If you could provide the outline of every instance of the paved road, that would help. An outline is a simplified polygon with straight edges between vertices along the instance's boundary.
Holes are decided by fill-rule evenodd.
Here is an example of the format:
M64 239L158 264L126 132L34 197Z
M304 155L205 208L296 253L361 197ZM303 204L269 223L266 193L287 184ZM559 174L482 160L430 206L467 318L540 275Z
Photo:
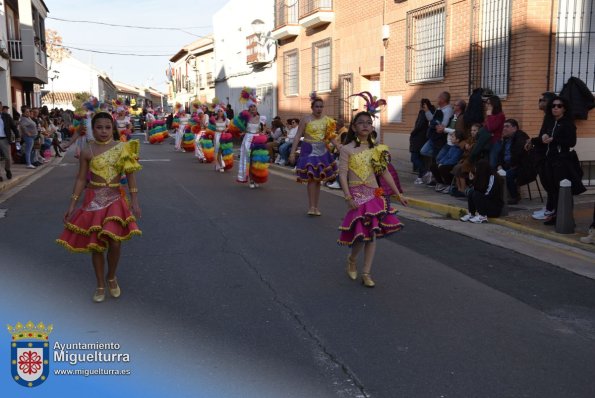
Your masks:
M323 193L321 218L307 218L305 188L285 178L274 176L262 189L251 190L234 182L235 174L219 175L210 166L197 164L190 154L174 153L171 145L142 146L143 170L139 175L143 237L126 244L119 275L123 291L121 299L92 304L93 276L87 255L70 255L51 241L60 233L60 219L67 203L76 166L72 157L1 205L9 211L0 221L0 230L11 232L0 241L1 265L0 293L5 323L38 319L54 323L53 341L67 342L116 341L131 355L131 377L71 378L53 376L44 384L45 392L69 390L72 385L81 386L89 397L128 390L156 397L169 389L171 396L190 397L553 397L595 397L595 282L527 256L413 220L403 219L407 227L397 235L379 242L374 272L378 287L368 290L344 275L346 249L336 246L337 228L345 209L343 199ZM0 380L1 390L23 393L23 389L5 377Z

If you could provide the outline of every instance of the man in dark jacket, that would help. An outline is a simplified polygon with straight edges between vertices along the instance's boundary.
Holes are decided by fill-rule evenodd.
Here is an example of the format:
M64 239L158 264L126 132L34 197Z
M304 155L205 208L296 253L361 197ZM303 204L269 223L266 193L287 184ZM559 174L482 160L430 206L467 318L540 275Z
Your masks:
M19 134L13 119L8 113L3 111L0 115L0 153L4 159L5 170L7 179L12 179L11 165L12 161L11 156L11 144L14 143ZM0 109L3 108L1 101L0 103ZM0 181L2 181L2 177L0 175Z
M520 200L520 195L518 191L518 187L526 184L535 179L536 173L528 153L524 146L529 138L527 134L519 129L518 122L514 119L509 119L504 122L503 129L503 145L498 157L498 170L504 170L506 173L506 182L510 198L507 204L517 204Z

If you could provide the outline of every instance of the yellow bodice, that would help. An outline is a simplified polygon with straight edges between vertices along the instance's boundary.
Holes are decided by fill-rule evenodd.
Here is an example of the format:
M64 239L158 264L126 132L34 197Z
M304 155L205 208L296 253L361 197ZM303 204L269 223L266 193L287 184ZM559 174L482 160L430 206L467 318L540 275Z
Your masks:
M127 142L120 142L113 147L98 155L93 157L90 162L90 172L104 179L105 183L94 182L92 185L99 186L111 186L110 182L123 173L130 173L141 170L142 166L138 162L140 144L138 140L132 140Z
M349 157L349 161L348 166L350 171L354 173L359 179L359 181L350 181L350 185L358 185L366 182L369 178L371 174L379 175L383 173L387 166L389 161L388 148L386 145L378 145L371 149L366 149L356 153L352 153Z
M336 124L335 120L327 116L325 116L319 119L314 119L307 123L305 130L305 140L309 142L313 142L328 141L335 137L335 132Z

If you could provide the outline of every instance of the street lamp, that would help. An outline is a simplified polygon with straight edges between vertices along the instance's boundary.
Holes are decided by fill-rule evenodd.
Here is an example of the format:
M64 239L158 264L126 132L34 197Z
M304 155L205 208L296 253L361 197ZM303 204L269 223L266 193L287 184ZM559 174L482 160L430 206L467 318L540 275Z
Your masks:
M55 107L55 97L54 84L54 80L59 78L59 73L61 73L57 70L54 70L53 73L53 77L52 75L49 79L51 80L52 86L52 109L56 108Z
M258 42L262 45L262 39L270 40L277 44L277 40L273 37L270 36L266 34L265 24L262 20L258 19L256 19L251 22L251 26L253 31L257 38Z

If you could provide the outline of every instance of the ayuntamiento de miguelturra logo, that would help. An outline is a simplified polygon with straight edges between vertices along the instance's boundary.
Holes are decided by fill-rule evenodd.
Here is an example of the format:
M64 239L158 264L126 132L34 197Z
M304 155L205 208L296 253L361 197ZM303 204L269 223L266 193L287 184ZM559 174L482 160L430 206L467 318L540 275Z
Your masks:
M35 325L31 320L24 325L19 322L14 326L8 325L7 328L12 337L11 342L11 371L13 380L19 384L26 387L35 387L43 383L47 378L49 374L49 361L50 357L49 352L49 336L53 329L53 325L46 325L42 322Z

